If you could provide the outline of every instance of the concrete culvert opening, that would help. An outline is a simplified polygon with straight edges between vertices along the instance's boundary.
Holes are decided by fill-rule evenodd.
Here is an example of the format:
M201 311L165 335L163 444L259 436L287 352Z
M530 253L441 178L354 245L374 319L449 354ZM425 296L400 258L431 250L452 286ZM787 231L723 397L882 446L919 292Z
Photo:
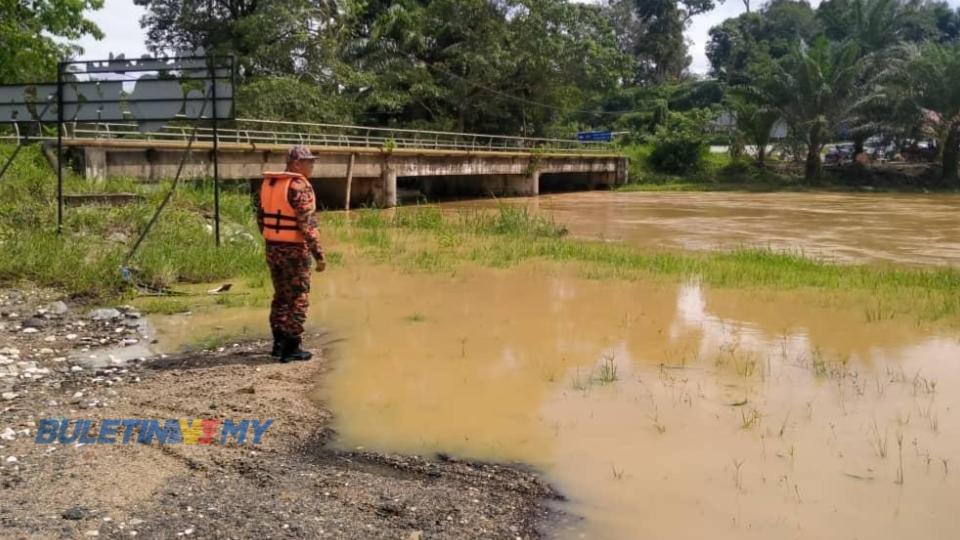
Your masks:
M534 183L530 176L524 175L500 174L502 175L431 175L398 177L398 198L405 202L412 202L425 199L430 201L511 196L527 196L536 194Z
M415 204L419 202L425 202L427 199L424 188L423 177L411 176L399 176L397 179L397 196L399 204Z
M579 191L599 189L608 189L614 186L614 177L613 173L600 172L591 172L587 173L541 173L539 183L539 193L553 193Z
M318 209L345 209L346 193L346 178L322 178L320 179L310 179L315 191ZM376 190L380 188L381 178L354 177L351 184L350 208L360 208L374 206L376 199Z

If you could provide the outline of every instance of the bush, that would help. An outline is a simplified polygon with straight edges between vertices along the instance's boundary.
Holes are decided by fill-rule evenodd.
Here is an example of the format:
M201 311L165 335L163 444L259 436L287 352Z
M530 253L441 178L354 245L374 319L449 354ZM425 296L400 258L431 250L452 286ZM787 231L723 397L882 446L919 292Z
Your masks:
M684 113L670 112L664 124L658 128L652 139L653 147L649 157L649 162L652 167L659 172L670 174L685 174L702 169L704 156L707 152L707 138L703 130L709 112L701 110L694 110Z
M653 148L649 158L650 163L657 171L672 174L684 174L698 170L702 167L703 160L707 147L702 134L696 131L669 126L658 129L654 139Z
M736 159L732 159L725 155L719 155L727 159L717 159L718 165L717 169L721 175L728 176L748 176L756 170L756 167L752 161L742 156Z

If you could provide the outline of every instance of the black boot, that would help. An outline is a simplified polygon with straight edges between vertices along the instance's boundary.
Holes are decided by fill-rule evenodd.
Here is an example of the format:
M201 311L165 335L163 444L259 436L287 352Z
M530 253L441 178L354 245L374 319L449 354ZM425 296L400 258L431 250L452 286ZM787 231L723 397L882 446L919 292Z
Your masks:
M286 363L293 361L304 361L312 359L312 353L301 349L301 338L299 337L287 337L284 342L284 345L280 361Z
M283 333L279 331L274 329L273 332L273 345L269 356L276 358L280 358L282 355L285 339L286 339Z

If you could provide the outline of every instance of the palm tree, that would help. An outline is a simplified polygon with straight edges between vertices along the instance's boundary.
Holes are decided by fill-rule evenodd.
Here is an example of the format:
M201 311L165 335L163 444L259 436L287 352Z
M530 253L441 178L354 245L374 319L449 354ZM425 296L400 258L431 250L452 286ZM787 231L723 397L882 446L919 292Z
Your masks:
M933 124L941 159L941 176L944 181L958 184L958 158L960 154L960 43L944 44L929 42L921 45L908 44L901 47L901 53L891 60L878 79L879 84L868 103L886 103L898 110L911 111L915 124L934 117L939 120Z
M780 113L776 109L761 103L755 103L751 101L749 95L739 92L733 92L728 97L729 106L735 115L736 121L736 130L748 146L754 147L758 165L763 166L766 158L766 148L769 143L774 125L780 118Z
M840 18L841 26L846 35L859 46L860 57L863 61L863 68L860 74L860 83L865 86L881 70L887 59L888 54L899 44L907 11L911 7L902 0L851 0L847 9ZM854 156L863 152L865 140L876 131L870 129L870 122L865 123L854 121L851 132L854 144Z
M776 112L795 130L805 134L807 150L805 169L805 179L809 181L819 178L821 170L821 153L825 142L839 123L847 118L855 102L861 65L858 45L853 42L834 44L821 37L808 46L802 42L797 45L780 61L769 65L767 73L756 78L754 83L747 90L754 102Z

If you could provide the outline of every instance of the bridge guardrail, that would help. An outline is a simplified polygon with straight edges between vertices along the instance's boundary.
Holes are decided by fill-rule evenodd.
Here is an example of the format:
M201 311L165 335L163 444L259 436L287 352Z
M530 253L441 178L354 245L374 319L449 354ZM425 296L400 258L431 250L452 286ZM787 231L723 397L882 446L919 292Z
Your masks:
M543 138L377 127L248 119L241 119L222 123L218 130L218 143L263 144L305 144L313 146L330 146L360 148L393 148L473 151L546 151L575 154L608 153L612 151L612 144L604 142L584 142L572 139ZM194 126L168 125L158 131L145 133L138 130L137 123L67 123L66 130L68 138L77 138L188 141ZM207 127L197 127L197 141L212 141L214 130ZM12 135L0 135L0 139L15 139L19 137L19 131ZM56 139L51 136L37 136L33 139Z

